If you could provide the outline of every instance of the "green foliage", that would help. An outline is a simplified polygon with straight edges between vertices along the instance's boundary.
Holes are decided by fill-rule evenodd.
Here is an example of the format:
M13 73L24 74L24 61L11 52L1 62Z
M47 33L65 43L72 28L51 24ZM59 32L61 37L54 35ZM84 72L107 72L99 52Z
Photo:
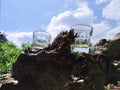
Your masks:
M22 50L23 52L26 48L31 47L32 47L32 43L31 45L28 41L28 43L22 43L21 48L22 46Z
M84 44L83 40L81 39L77 39L75 43L78 44Z
M5 73L10 72L12 67L12 63L16 60L19 55L21 51L21 49L17 48L13 43L9 42L0 42L0 73Z

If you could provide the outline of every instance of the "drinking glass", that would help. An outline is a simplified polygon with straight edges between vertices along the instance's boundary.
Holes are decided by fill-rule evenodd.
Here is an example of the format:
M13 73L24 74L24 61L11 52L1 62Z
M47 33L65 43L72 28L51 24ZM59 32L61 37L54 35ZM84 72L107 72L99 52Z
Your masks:
M48 32L39 30L38 31L34 31L33 34L33 47L37 48L42 49L48 46L50 42L51 36Z
M89 52L89 49L91 45L90 40L91 37L93 32L93 27L92 27L88 25L82 24L78 24L71 27L71 29L74 29L75 34L76 33L78 33L78 37L75 39L75 43L72 45L71 46L72 50L76 52L81 52L79 51L84 52Z

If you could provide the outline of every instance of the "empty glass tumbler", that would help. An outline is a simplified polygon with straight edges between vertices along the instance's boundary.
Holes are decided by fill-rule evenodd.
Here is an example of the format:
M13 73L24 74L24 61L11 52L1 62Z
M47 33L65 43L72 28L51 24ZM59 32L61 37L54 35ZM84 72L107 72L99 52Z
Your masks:
M33 34L33 45L34 47L42 49L48 46L50 42L51 36L48 32L39 30L38 31L34 31Z
M85 52L89 52L89 49L91 45L90 40L91 37L93 32L93 27L92 27L88 25L82 24L78 24L71 27L71 29L74 29L75 34L76 33L78 33L78 37L75 39L75 43L72 45L71 46L71 47L73 51L76 51L81 52L79 51Z

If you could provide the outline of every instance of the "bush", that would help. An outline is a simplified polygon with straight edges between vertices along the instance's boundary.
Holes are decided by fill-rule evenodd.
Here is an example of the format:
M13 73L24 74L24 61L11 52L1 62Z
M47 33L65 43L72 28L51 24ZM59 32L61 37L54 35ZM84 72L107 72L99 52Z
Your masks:
M21 49L17 48L13 43L9 42L0 42L0 73L6 73L10 72L12 68L12 64L17 58L21 52Z

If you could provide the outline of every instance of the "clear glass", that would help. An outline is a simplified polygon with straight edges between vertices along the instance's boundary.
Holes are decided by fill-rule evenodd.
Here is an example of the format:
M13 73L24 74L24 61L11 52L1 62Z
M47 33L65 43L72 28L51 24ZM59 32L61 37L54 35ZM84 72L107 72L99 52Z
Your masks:
M88 25L82 24L79 24L72 26L71 29L74 29L75 33L78 33L78 36L75 40L75 42L72 46L71 44L72 51L74 51L77 52L75 51L80 52L89 52L89 49L91 45L90 40L91 37L93 32L93 27L92 27Z
M48 46L50 42L51 36L48 32L39 30L38 31L34 31L33 34L33 45L34 47L42 49Z

